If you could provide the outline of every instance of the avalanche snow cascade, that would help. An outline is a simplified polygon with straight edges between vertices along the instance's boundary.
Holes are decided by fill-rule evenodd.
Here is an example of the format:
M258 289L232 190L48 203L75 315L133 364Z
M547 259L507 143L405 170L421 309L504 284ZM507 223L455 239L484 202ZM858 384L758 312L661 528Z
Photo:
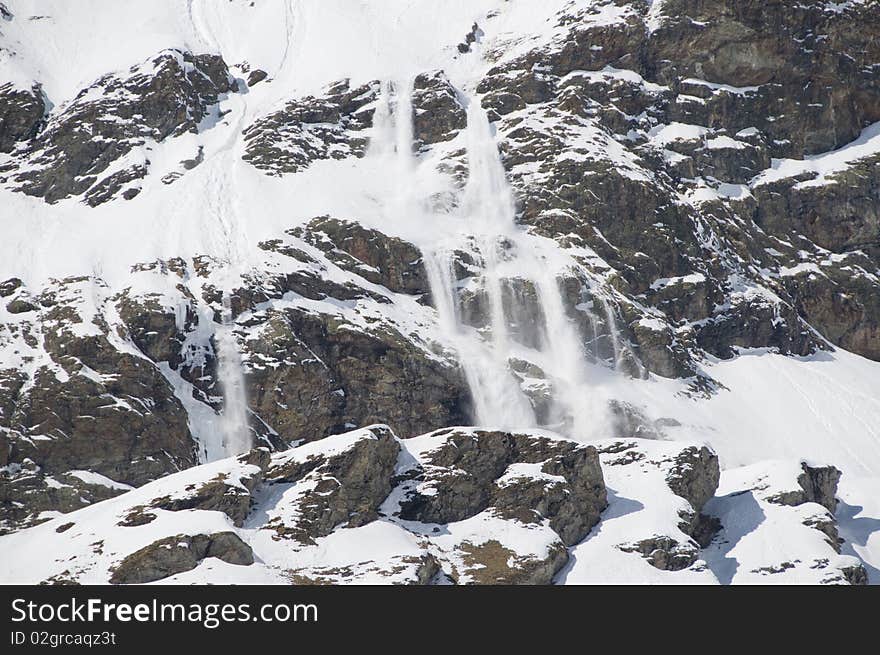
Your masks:
M349 564L389 583L363 557L431 573L422 540L383 510L366 526L336 530L308 548L273 541L264 521L297 516L308 480L259 487L252 507L236 477L253 479L265 455L228 457L236 438L271 445L277 465L366 439L368 455L378 439L337 434L378 421L389 424L405 443L382 439L382 460L389 480L413 457L430 466L428 447L443 429L475 423L549 428L508 430L538 436L559 430L598 449L610 503L589 539L569 549L570 561L553 582L827 582L842 557L861 557L870 583L880 584L880 220L875 192L880 182L880 90L875 81L880 14L874 2L775 3L772 36L755 0L730 13L726 3L611 2L607 0L411 0L189 1L0 0L0 104L13 119L0 125L0 544L0 582L106 582L108 567L155 541L231 530L222 511L159 511L149 525L139 505L198 495L194 482L243 501L229 504L258 560L252 569L211 558L168 582L290 581L283 572L301 567L351 583ZM721 471L717 490L701 511L724 526L708 548L684 548L701 559L681 571L656 569L638 550L691 544L666 475L687 444L712 446ZM440 548L494 536L528 559L552 534L480 514L427 535ZM551 499L555 476L520 461L498 479L498 485L544 485ZM388 507L413 490L424 481L405 479L391 491ZM44 179L28 196L17 177ZM833 501L831 465L842 473ZM88 168L99 150L106 167ZM267 560L281 567L263 578Z
M468 175L459 203L452 216L435 207L419 186L418 157L414 152L412 94L413 78L382 84L369 151L372 156L387 159L397 181L395 197L387 203L397 222L414 216L423 222L457 220L460 229L424 249L425 266L442 334L455 348L472 396L475 424L509 428L547 427L586 440L600 435L609 422L607 403L589 374L598 359L597 352L587 353L584 344L597 342L597 316L588 313L593 334L583 336L565 309L556 270L541 252L536 238L517 226L515 201L500 158L491 123L476 94L467 98L466 152ZM459 280L456 271L463 253L479 265L478 293L485 294L488 329L475 329L464 321L460 293L467 280ZM537 367L550 385L549 406L541 416L523 387L537 382L515 374L517 363ZM619 339L607 300L601 299L614 353L611 367L616 369L620 359Z
M223 406L221 419L222 445L228 457L248 451L253 445L247 418L248 412L242 363L233 331L234 323L232 318L231 301L229 294L224 292L222 302L222 326L215 333L217 348L218 376L223 396Z

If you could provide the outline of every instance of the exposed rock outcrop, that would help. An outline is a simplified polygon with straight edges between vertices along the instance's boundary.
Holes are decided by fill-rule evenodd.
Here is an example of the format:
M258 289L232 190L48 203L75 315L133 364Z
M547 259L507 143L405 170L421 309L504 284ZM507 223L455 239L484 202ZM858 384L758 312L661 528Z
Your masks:
M355 222L327 217L320 217L312 220L305 227L292 229L291 233L323 251L332 262L341 268L364 278L371 282L382 285L392 291L411 294L428 294L430 290L420 251L414 245L395 237L390 237L374 229L368 229Z
M327 159L340 159L353 156L359 157L365 155L367 139L363 131L372 126L373 104L378 92L378 85L374 83L351 88L348 80L342 80L328 87L322 97L310 96L289 102L284 108L258 120L244 131L246 145L243 159L268 174L281 175L306 169L313 161Z
M436 432L420 439L434 441L436 445L420 457L420 465L402 473L417 486L400 500L400 518L427 523L447 523L468 519L491 507L496 515L530 523L546 520L567 547L581 540L597 522L599 514L605 506L605 491L596 449L566 441L555 441L512 433L457 430Z
M140 584L163 579L173 575L194 569L203 559L213 557L233 565L250 565L254 562L252 550L234 532L222 532L209 535L179 535L161 539L129 555L114 568L110 581L113 584Z
M221 56L169 50L122 73L108 74L81 92L58 112L53 112L37 137L30 142L19 157L29 165L9 177L16 189L52 202L69 196L83 194L90 205L102 204L120 192L131 198L139 191L138 181L148 172L149 158L141 147L190 131L195 132L221 96L237 89Z
M36 85L29 89L18 88L11 83L0 86L0 152L11 152L18 143L27 141L36 136L43 121L47 110L41 87Z
M377 509L392 490L391 480L400 448L394 435L386 426L376 426L356 434L356 439L341 437L327 437L328 443L319 442L314 449L303 447L290 452L289 456L275 456L266 476L272 484L290 484L293 488L286 494L296 499L293 511L276 516L266 523L265 529L273 531L277 539L292 539L304 544L314 544L314 539L327 536L340 524L354 529L378 518ZM329 449L331 454L322 454L323 449ZM333 453L334 446L341 452Z
M620 313L625 316L642 363L658 375L689 377L701 350L727 358L735 347L770 347L784 353L807 354L823 347L812 327L832 342L874 358L877 352L877 257L875 252L861 269L836 275L831 290L795 288L786 273L806 251L821 261L823 248L842 254L861 248L873 254L878 234L875 156L848 155L851 161L828 172L801 165L803 157L863 143L873 137L880 89L869 72L879 56L870 35L878 16L861 3L833 11L819 3L766 10L764 3L709 4L685 0L662 4L609 2L562 12L554 39L511 57L497 49L497 60L478 87L485 105L496 113L505 165L521 200L521 221L573 248L588 246L611 267ZM729 303L737 287L768 291L759 302ZM774 175L770 160L786 156L794 174ZM663 312L662 325L643 309L643 298ZM844 74L836 62L845 57Z
M720 471L717 455L708 447L664 442L653 443L637 440L599 442L597 446L609 484L631 485L634 475L655 481L649 484L658 496L652 502L663 508L663 523L658 523L659 514L656 509L644 520L653 527L653 533L637 536L639 521L633 520L632 533L627 533L627 539L614 538L609 545L626 553L638 553L654 568L664 571L702 570L706 566L700 563L700 548L708 544L718 527L717 521L703 515L702 510L707 501L714 496L719 483ZM637 501L639 505L649 505L641 495L630 501ZM659 530L657 526L667 525L666 530ZM665 502L660 499L664 494L668 498Z
M837 487L842 472L834 466L811 466L802 461L801 465L802 472L797 478L797 483L800 489L781 492L769 498L770 502L774 502L785 505L796 506L806 503L818 503L832 513L836 511L837 503L836 495Z
M466 112L459 99L458 94L442 70L420 73L414 80L412 96L414 137L417 147L425 146L453 139L467 124Z
M680 583L755 582L773 576L800 583L862 584L868 577L859 559L840 553L835 517L817 502L805 501L795 506L779 504L778 493L801 488L797 476L807 475L817 500L829 491L829 472L813 467L813 473L781 461L726 471L717 494L718 461L708 448L695 444L639 439L611 439L584 445L546 432L504 432L458 427L400 441L387 426L375 425L273 453L263 448L182 471L88 507L0 539L0 556L11 572L9 581L75 584L209 583L216 582L304 584L525 584L625 582ZM712 525L705 544L699 542L699 524Z

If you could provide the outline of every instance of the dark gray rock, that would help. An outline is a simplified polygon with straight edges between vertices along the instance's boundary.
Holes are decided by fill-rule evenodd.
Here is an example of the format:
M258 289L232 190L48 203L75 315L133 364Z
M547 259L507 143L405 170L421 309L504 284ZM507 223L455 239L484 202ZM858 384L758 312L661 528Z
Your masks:
M22 280L18 278L10 278L0 283L0 297L9 297L19 289L23 284Z
M124 493L124 488L87 483L76 476L66 473L47 476L29 459L21 463L13 462L13 470L0 472L0 535L40 523L48 519L40 516L42 512L70 512L86 506ZM0 448L9 448L15 442L8 438L21 439L20 435L13 436L0 430Z
M457 50L462 54L470 52L472 44L478 41L483 36L483 32L477 23L475 22L472 26L471 30L465 37L463 41L457 45Z
M700 555L700 550L690 543L681 543L669 537L653 537L631 544L625 544L618 547L625 552L638 552L655 568L666 571L676 571L686 569L695 563Z
M878 266L863 254L854 253L837 262L828 261L818 272L807 270L784 278L786 289L791 295L798 311L808 322L834 344L874 360L880 360L880 295L877 284L872 277L862 272L874 270Z
M690 503L696 512L700 511L708 500L713 497L717 489L720 478L720 469L717 455L706 447L699 448L689 447L681 452L675 459L674 463L666 479L667 484L675 494L684 498Z
M773 347L783 354L806 355L828 347L819 340L807 324L801 319L793 308L781 306L762 298L753 298L738 303L699 325L696 335L696 342L706 351L726 360L736 354L736 348Z
M840 470L833 466L812 467L805 463L801 464L803 472L798 476L797 481L804 493L798 492L775 498L774 501L787 505L797 505L807 502L814 502L821 505L833 513L836 511L837 503L836 495L838 483L842 474Z
M852 585L865 585L869 584L867 571L863 565L849 567L841 570L848 582Z
M19 314L37 311L39 308L38 304L22 297L20 297L12 300L6 304L6 310L12 314Z
M233 532L222 532L209 535L178 535L161 539L127 556L114 568L110 580L111 584L141 584L163 579L196 568L206 557L214 557L230 564L239 565L249 565L254 562L252 549Z
M400 447L394 434L385 426L374 426L369 429L369 434L338 454L313 456L303 461L291 459L273 463L266 472L266 480L271 484L292 483L303 483L306 489L299 498L295 522L287 523L280 519L275 519L267 523L265 528L274 531L278 538L291 539L308 544L314 543L315 538L326 536L341 524L355 528L377 519L377 509L392 489L392 476L396 465Z
M422 434L437 425L461 424L468 421L466 413L470 398L465 380L458 368L434 360L389 326L378 325L369 331L353 330L334 316L291 309L284 311L267 311L263 316L259 336L244 343L246 356L260 362L247 374L248 396L252 409L277 432L283 444L302 439L309 441L346 430L346 426L386 423L404 437ZM283 365L267 366L276 361Z
M868 72L879 57L871 32L879 18L862 5L838 12L825 11L820 4L767 8L761 2L707 4L696 0L678 0L664 5L652 29L646 29L647 4L629 4L621 22L594 21L597 8L569 9L559 15L566 36L513 58L501 58L480 83L483 103L499 120L503 161L520 198L520 221L566 245L591 247L612 269L607 279L626 298L616 305L632 332L623 336L646 369L663 376L693 377L701 350L720 357L732 357L736 347L773 348L787 354L808 354L824 347L812 327L832 342L873 358L878 357L877 269L877 167L871 156L834 176L827 185L797 186L815 173L756 187L738 199L723 197L734 185L747 183L776 157L801 157L845 145L878 118L880 87ZM798 249L821 255L816 245L840 254L857 247L869 255L864 275L838 272L830 283L794 286L788 275L774 277L774 271L799 264ZM768 288L779 299L728 306L730 276L743 276L755 286ZM702 136L656 145L650 142L655 129L674 121L701 128ZM669 328L649 329L637 320L644 301L666 313ZM684 199L687 190L702 186L720 190L723 198L698 205ZM694 280L697 272L703 280L653 286L660 280ZM627 156L610 157L607 152L622 147ZM570 144L592 142L583 154ZM798 246L787 252L783 244L793 239Z
M4 465L13 465L5 483L7 500L0 507L0 520L15 523L49 509L68 511L116 493L96 488L76 495L81 484L68 481L69 488L53 489L46 478L75 470L93 471L120 483L136 486L196 463L197 459L187 416L172 387L153 363L142 357L116 348L108 325L99 317L81 316L79 303L84 293L93 294L95 279L75 278L57 282L36 299L42 310L21 315L26 321L8 329L18 330L29 347L44 350L48 361L28 373L6 370L0 371L0 452Z
M820 504L832 513L836 511L837 501L836 497L837 487L842 472L833 466L812 467L805 463L801 463L802 472L796 480L801 489L777 494L769 498L768 501L784 505L797 506L807 502L814 502Z
M149 508L171 511L196 510L220 511L227 515L235 525L240 527L249 513L254 502L253 493L263 480L263 475L269 466L270 456L268 449L259 448L239 457L240 462L256 465L260 468L251 475L237 475L231 480L228 474L221 474L197 487L182 494L154 499L148 504Z
M127 73L106 75L81 92L59 112L50 117L45 127L20 156L29 166L23 171L12 175L13 186L25 193L53 202L72 195L86 194L86 201L93 206L105 202L120 192L137 191L136 181L146 174L150 162L145 160L105 177L101 176L114 162L150 139L159 141L188 132L196 132L200 123L222 96L237 89L222 59L216 55L198 55L178 50L166 50L146 63L132 67Z
M342 80L329 86L322 97L311 96L291 101L282 109L256 121L243 131L246 144L243 159L269 175L281 175L303 170L316 160L341 159L352 156L361 157L366 153L367 138L362 131L372 126L373 108L368 106L375 101L378 94L378 83L372 83L352 89L348 80Z
M266 79L268 77L268 73L260 69L253 69L249 74L247 78L247 83L248 87L251 87Z
M451 430L437 432L438 446L427 454L424 464L406 472L408 479L431 483L432 495L411 491L400 503L400 518L428 523L444 523L463 520L491 507L501 516L530 524L546 518L565 544L571 546L581 540L598 521L600 513L606 505L606 493L597 454L594 448L570 442L502 432ZM510 466L518 463L541 464L541 472L562 478L555 483L523 476L497 483Z
M31 89L17 88L10 83L0 85L0 152L10 152L21 142L26 142L36 136L43 122L47 110L41 87L35 84Z
M290 234L302 239L324 251L333 263L374 283L382 285L392 291L411 294L426 294L431 292L419 249L407 242L395 237L390 237L376 230L362 227L359 223L325 216L316 218L303 227L291 230Z
M458 132L466 126L466 112L459 99L458 94L442 70L420 73L414 80L412 95L414 137L418 147L449 140L455 137Z
M766 230L781 236L796 233L805 235L819 246L838 253L876 245L880 236L880 156L874 155L857 161L847 169L830 176L828 183L815 185L798 185L816 177L814 173L757 186L753 192L755 196L754 220Z

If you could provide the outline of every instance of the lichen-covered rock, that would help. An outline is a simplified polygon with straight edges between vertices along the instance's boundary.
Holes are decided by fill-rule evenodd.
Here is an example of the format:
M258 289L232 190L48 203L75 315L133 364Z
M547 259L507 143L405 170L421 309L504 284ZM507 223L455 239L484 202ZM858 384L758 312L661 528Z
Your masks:
M10 153L20 142L24 142L36 136L44 119L47 110L41 87L36 85L29 89L19 88L10 83L0 85L0 152Z
M244 130L246 144L243 159L268 174L280 175L301 171L317 160L364 156L366 150L367 140L364 130L372 126L373 105L378 93L378 83L373 83L351 88L348 80L342 80L329 86L321 97L309 96L289 102L284 108L258 120Z
M422 449L417 465L402 472L408 482L409 491L400 499L399 518L426 523L448 523L469 519L491 507L497 516L513 518L526 523L539 523L545 520L567 546L583 538L597 521L600 512L605 506L605 490L597 455L593 448L568 441L544 439L532 435L474 430L451 429L420 437L417 447Z
M365 228L355 222L327 217L319 217L300 228L294 228L291 233L325 252L330 260L343 269L359 275L373 283L380 284L395 292L414 294L425 294L431 292L422 260L421 252L411 244L395 237L390 237L376 230Z
M477 544L466 542L459 546L456 553L460 560L451 569L451 579L458 584L494 585L498 584L513 585L545 585L550 584L554 576L564 565L568 558L567 552L560 542L551 546L543 557L521 555L496 540L491 539L482 543Z
M394 434L385 426L374 426L356 433L328 438L314 444L314 448L302 447L273 458L266 473L266 479L273 484L291 485L291 489L284 493L285 501L267 522L264 529L273 531L276 539L288 539L305 544L313 544L315 539L326 536L341 524L355 529L378 518L377 509L392 490L391 480L400 448Z
M134 66L124 73L106 75L82 91L59 111L51 114L44 129L30 142L20 156L28 165L10 177L14 188L52 203L68 196L86 194L86 201L93 206L105 202L120 192L132 198L139 188L138 182L147 172L150 163L139 146L198 130L199 124L222 95L237 90L221 56L167 49L147 62Z
M254 562L252 549L233 532L222 532L208 535L178 535L161 539L129 555L116 566L110 579L111 584L141 584L163 579L195 568L205 558L214 557L230 564L247 566Z

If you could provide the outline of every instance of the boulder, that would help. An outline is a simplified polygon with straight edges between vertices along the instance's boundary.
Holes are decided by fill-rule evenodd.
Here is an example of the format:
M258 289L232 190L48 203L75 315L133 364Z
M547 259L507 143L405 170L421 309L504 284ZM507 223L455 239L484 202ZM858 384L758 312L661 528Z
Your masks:
M364 228L356 222L324 216L313 219L305 226L291 230L290 234L302 239L325 252L330 260L341 268L361 276L371 282L382 285L395 292L419 295L430 293L430 288L420 252L414 245L395 237L390 237L377 230Z
M253 553L250 547L233 532L222 532L213 534L177 535L160 539L128 555L114 568L110 580L111 584L140 584L160 580L196 568L204 558L214 557L230 564L247 566L254 563Z
M436 432L418 439L437 445L424 453L418 465L404 472L412 488L400 501L399 518L426 523L447 523L466 520L490 508L496 516L513 519L526 523L539 523L545 519L566 546L582 539L596 523L606 503L605 488L595 448L563 440L553 440L522 434L476 430L451 429Z

